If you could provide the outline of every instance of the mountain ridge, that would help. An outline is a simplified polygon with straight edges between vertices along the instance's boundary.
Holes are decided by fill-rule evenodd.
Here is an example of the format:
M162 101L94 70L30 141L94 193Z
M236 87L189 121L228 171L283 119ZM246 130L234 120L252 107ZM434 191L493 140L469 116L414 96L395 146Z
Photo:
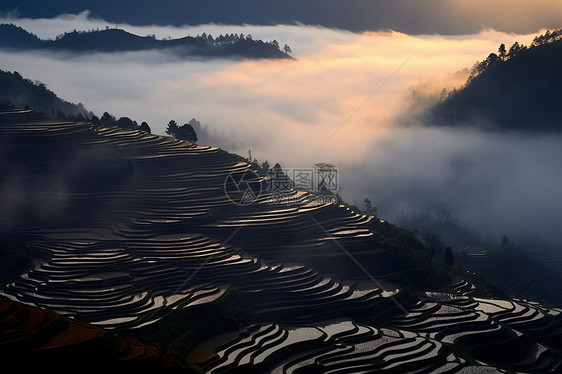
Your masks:
M180 57L231 58L280 59L293 59L288 54L280 50L278 41L266 42L252 39L236 34L222 35L216 38L198 36L194 37L188 36L176 39L157 39L152 36L139 36L121 29L108 28L104 30L94 30L82 32L74 31L60 35L54 40L44 40L13 24L1 24L0 29L0 48L15 50L30 50L87 53L100 52L107 53L158 50L165 51L171 51Z
M493 52L482 63L476 64L472 75L464 86L449 93L423 115L423 124L430 126L472 127L493 131L558 132L562 131L562 111L556 100L562 92L562 75L558 66L562 60L562 40L555 38L546 42L539 42L545 35L535 38L535 44L528 48L524 46L512 56L501 47L503 57Z

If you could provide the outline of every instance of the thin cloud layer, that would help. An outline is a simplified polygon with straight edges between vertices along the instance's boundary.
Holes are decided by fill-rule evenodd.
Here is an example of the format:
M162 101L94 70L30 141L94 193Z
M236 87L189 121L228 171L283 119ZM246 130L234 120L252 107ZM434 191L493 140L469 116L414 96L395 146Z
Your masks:
M479 231L483 237L489 235L498 243L503 234L517 241L540 238L540 242L548 243L552 248L559 248L559 236L557 228L562 217L562 203L559 191L562 184L562 167L558 161L562 155L562 135L507 133L484 133L474 130L447 128L424 128L406 129L396 129L378 142L378 146L371 149L364 164L358 164L347 170L349 178L361 181L347 186L349 195L369 197L377 206L384 217L397 222L400 217L432 212L443 209L466 225Z
M104 111L149 123L154 133L164 134L166 124L171 118L182 124L194 117L207 126L209 143L246 156L249 148L258 161L280 162L286 168L310 167L317 162L332 162L341 172L340 195L351 203L369 197L377 207L381 216L393 220L403 211L418 212L431 207L444 207L459 219L483 230L490 226L503 233L530 228L547 236L555 232L549 223L559 218L558 193L549 183L533 183L540 178L559 186L561 170L554 162L542 162L560 157L556 138L527 138L517 135L494 136L470 131L418 128L415 114L438 97L443 88L459 87L467 77L467 69L496 49L500 43L529 43L535 35L518 35L486 30L474 35L452 36L427 35L413 36L391 31L359 34L308 26L229 26L209 25L196 28L154 27L122 27L139 35L155 34L159 37L194 35L204 32L216 35L234 32L254 35L256 39L276 39L292 47L296 60L288 61L248 60L179 61L166 53L146 52L86 55L13 53L0 52L1 69L20 72L24 77L41 81L65 100L82 103L99 117ZM83 29L102 28L106 25L83 14L73 18L14 22L44 37L70 29L79 22Z

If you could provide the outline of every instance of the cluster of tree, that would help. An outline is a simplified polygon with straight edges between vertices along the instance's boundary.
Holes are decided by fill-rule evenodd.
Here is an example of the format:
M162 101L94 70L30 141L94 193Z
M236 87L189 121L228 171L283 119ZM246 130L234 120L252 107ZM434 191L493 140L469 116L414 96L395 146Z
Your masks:
M535 37L531 45L534 47L546 44L562 39L562 27L561 29L557 29L552 31L549 30L545 32L545 34Z
M562 88L562 77L556 63L562 59L562 29L536 37L534 43L529 47L515 43L508 49L502 44L496 53L490 54L486 60L476 64L469 79L462 88L443 94L440 100L423 114L422 121L431 126L463 126L480 127L486 130L521 130L537 132L557 132L562 130L560 119L562 115L562 108L559 104L559 99Z
M520 53L520 52L528 49L528 47L522 44L520 44L516 41L507 51L505 44L502 43L499 47L497 53L490 53L486 59L480 62L478 62L472 67L471 74L468 80L470 81L488 69L496 66L514 57Z
M136 121L132 120L128 117L121 117L117 120L115 116L105 111L102 116L98 117L94 115L90 118L90 122L96 125L107 127L113 126L117 126L129 130L139 130L151 133L151 129L147 122L143 121L140 125Z
M233 44L245 40L253 40L252 34L244 35L243 33L237 34L238 33L233 33L222 35L222 34L215 38L210 34L203 33L203 34L197 36L197 38L200 38L206 41L208 45L215 47L222 47L226 45ZM278 41L274 39L274 40L265 43L273 46L278 49L281 49ZM288 54L292 53L291 47L285 44L282 51Z
M490 53L486 59L475 64L472 69L469 81L488 69L496 66L515 57L521 52L531 48L547 44L562 39L562 29L558 29L553 31L548 31L544 34L535 37L530 47L528 47L516 41L508 50L503 42L499 47L497 53Z
M291 49L286 43L282 49L277 40L266 42L259 40L254 40L251 35L238 34L234 33L214 37L205 33L196 37L187 36L182 38L174 39L170 37L159 39L153 34L144 37L130 33L122 29L106 27L106 30L95 29L87 31L72 31L57 35L54 40L43 40L21 28L12 24L0 24L0 48L7 47L13 49L42 49L60 51L89 52L93 51L110 52L135 51L161 49L173 50L177 55L193 55L218 57L241 56L251 58L290 58Z
M91 119L87 116L86 116L81 113L75 114L77 115L71 114L67 114L61 110L59 109L54 110L54 108L51 113L51 116L59 120L64 121L84 122L91 121ZM30 107L26 105L24 108L28 109Z
M260 175L265 177L269 175L272 168L270 162L266 160L260 163L258 159L252 156L252 153L250 148L248 151L248 157L244 159L254 166L257 170L256 170Z
M198 122L196 119L191 119L189 122L179 127L175 120L170 120L167 125L165 132L169 135L173 136L174 138L182 140L186 140L193 143L197 142L198 138L194 128Z
M245 40L254 41L253 36L250 34L245 35L242 33L231 33L221 34L216 38L204 32L194 38L204 40L210 47L221 47L239 42ZM104 31L98 27L97 28L88 30L77 30L75 29L70 32L61 33L56 35L55 40L59 40L68 35L75 34L90 34L102 31ZM274 46L278 49L281 49L278 41L274 39L274 40L265 43ZM283 48L283 51L288 54L292 53L292 49L289 45L285 44ZM157 40L156 34L149 34L145 36L152 40ZM169 35L161 40L173 40ZM23 32L25 32L25 30L12 24ZM113 29L108 26L106 26L105 30ZM33 36L37 38L36 34L30 33ZM117 28L113 28L115 30L120 30Z
M454 257L451 246L444 247L446 246L439 235L434 233L428 233L423 236L422 240L425 247L429 252L430 258L429 265L431 267L434 256L445 248L444 259L445 264L450 267L454 265Z
M246 36L242 33L238 34L234 33L222 35L222 34L215 38L210 34L204 33L196 37L201 38L206 41L210 45L215 45L219 46L228 44L232 44L241 40L247 39L254 40L251 34L246 35Z

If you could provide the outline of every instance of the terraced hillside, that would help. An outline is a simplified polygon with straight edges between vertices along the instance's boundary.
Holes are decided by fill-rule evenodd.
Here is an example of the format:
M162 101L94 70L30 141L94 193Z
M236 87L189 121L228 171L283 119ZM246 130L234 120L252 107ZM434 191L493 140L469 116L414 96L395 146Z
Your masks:
M493 372L493 368L535 372L555 369L561 360L562 318L559 311L524 301L489 299L490 295L437 269L427 267L427 256L414 236L374 217L357 213L340 204L321 203L307 192L289 190L285 200L271 202L266 179L244 160L219 149L137 131L99 127L86 123L60 122L33 111L16 109L5 103L0 108L0 159L2 256L5 281L1 291L6 298L44 309L155 345L175 353L208 372L357 372L373 370L431 372ZM243 180L258 196L248 204L235 204L249 190L242 188L237 196L232 181ZM9 332L0 324L0 337Z

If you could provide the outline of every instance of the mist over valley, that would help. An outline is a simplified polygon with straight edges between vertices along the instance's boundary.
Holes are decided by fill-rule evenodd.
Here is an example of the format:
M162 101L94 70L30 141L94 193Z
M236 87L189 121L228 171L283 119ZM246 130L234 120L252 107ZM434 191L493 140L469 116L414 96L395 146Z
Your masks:
M195 118L202 123L199 143L216 145L246 157L249 148L259 162L279 163L286 168L312 167L316 162L329 162L337 166L341 176L341 195L344 200L360 207L366 197L372 201L381 217L397 223L402 215L421 214L443 209L463 224L499 241L502 235L541 238L551 246L556 246L559 205L556 183L535 183L560 176L556 133L504 131L497 133L481 132L478 124L461 128L427 127L420 119L426 109L438 102L443 89L450 90L464 86L471 67L502 43L530 44L535 34L519 35L488 31L459 38L455 36L411 36L395 32L382 32L358 34L309 26L209 26L205 27L131 28L138 34L198 35L205 32L216 35L233 31L265 40L279 39L282 44L291 44L295 60L195 61L178 59L166 51L78 54L71 52L46 52L32 55L27 51L3 53L4 68L41 82L67 100L83 104L99 117L106 111L118 117L129 116L149 123L154 134L163 134L170 118L183 123ZM52 19L46 29L61 29L75 21L84 23L83 30L107 25L101 20L81 16ZM34 22L45 24L46 20L24 20L30 31Z

